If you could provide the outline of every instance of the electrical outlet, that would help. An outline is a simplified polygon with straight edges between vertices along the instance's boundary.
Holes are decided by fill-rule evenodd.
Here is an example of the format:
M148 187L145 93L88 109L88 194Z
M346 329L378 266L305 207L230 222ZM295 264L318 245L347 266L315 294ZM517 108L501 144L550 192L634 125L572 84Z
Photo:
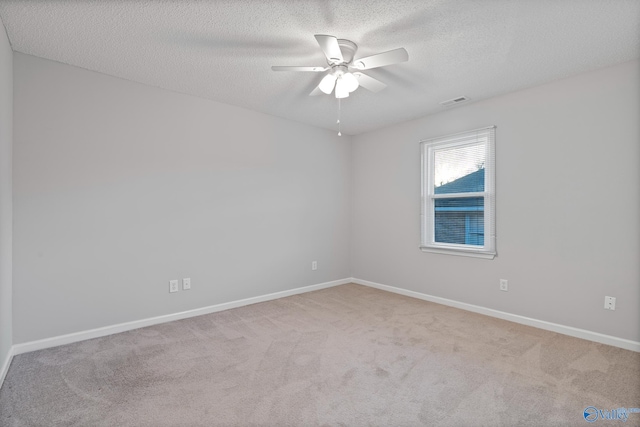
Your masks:
M169 283L169 292L171 293L178 292L179 288L179 284L178 280L170 280Z
M183 290L190 290L191 288L191 283L190 278L183 278L182 280L182 284Z
M318 267L317 265L317 261L312 261L312 264L311 269L315 271L315 269L316 271Z
M500 279L499 284L500 282L500 290L505 292L508 291L508 280L504 279Z
M604 309L611 310L615 310L616 297L605 296Z

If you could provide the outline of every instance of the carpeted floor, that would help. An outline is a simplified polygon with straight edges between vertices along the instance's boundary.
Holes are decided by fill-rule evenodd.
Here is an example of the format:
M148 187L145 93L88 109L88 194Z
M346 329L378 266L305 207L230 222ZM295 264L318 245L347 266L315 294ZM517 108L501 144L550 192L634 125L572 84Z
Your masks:
M607 410L640 407L640 354L357 285L350 284L314 292L16 356L0 393L0 426L8 426L324 426L515 426L519 425L546 426L588 425L583 414L587 406ZM630 413L626 422L599 419L593 425L640 425L640 413Z

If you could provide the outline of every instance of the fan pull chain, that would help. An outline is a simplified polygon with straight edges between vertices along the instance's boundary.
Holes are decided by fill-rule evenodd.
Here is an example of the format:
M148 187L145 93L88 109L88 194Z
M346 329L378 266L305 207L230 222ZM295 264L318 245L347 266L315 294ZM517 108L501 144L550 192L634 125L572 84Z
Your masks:
M341 115L341 100L342 99L338 98L338 117L337 121L338 129L338 136L341 136L341 119L340 121Z

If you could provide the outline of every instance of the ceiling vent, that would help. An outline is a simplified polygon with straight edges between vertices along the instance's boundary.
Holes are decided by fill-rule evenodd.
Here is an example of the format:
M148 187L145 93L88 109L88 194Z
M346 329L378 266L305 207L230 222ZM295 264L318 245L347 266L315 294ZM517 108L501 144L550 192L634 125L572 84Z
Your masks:
M441 102L440 103L441 106L447 107L458 104L466 102L470 99L464 96L461 96L459 97Z

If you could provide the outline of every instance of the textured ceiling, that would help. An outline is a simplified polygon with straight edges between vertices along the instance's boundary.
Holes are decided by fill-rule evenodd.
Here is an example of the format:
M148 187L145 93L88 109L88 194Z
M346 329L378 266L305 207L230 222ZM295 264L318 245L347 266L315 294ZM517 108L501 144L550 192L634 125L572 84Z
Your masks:
M202 97L325 128L336 129L337 100L332 96L308 96L322 76L314 73L272 72L271 65L325 66L326 61L313 35L328 34L354 41L359 47L357 58L401 47L408 51L410 61L366 72L389 86L375 95L362 87L342 102L343 133L356 134L443 110L439 102L463 95L474 101L640 57L640 0L471 0L273 1L241 0L213 1L0 0L0 15L14 50L166 89Z

